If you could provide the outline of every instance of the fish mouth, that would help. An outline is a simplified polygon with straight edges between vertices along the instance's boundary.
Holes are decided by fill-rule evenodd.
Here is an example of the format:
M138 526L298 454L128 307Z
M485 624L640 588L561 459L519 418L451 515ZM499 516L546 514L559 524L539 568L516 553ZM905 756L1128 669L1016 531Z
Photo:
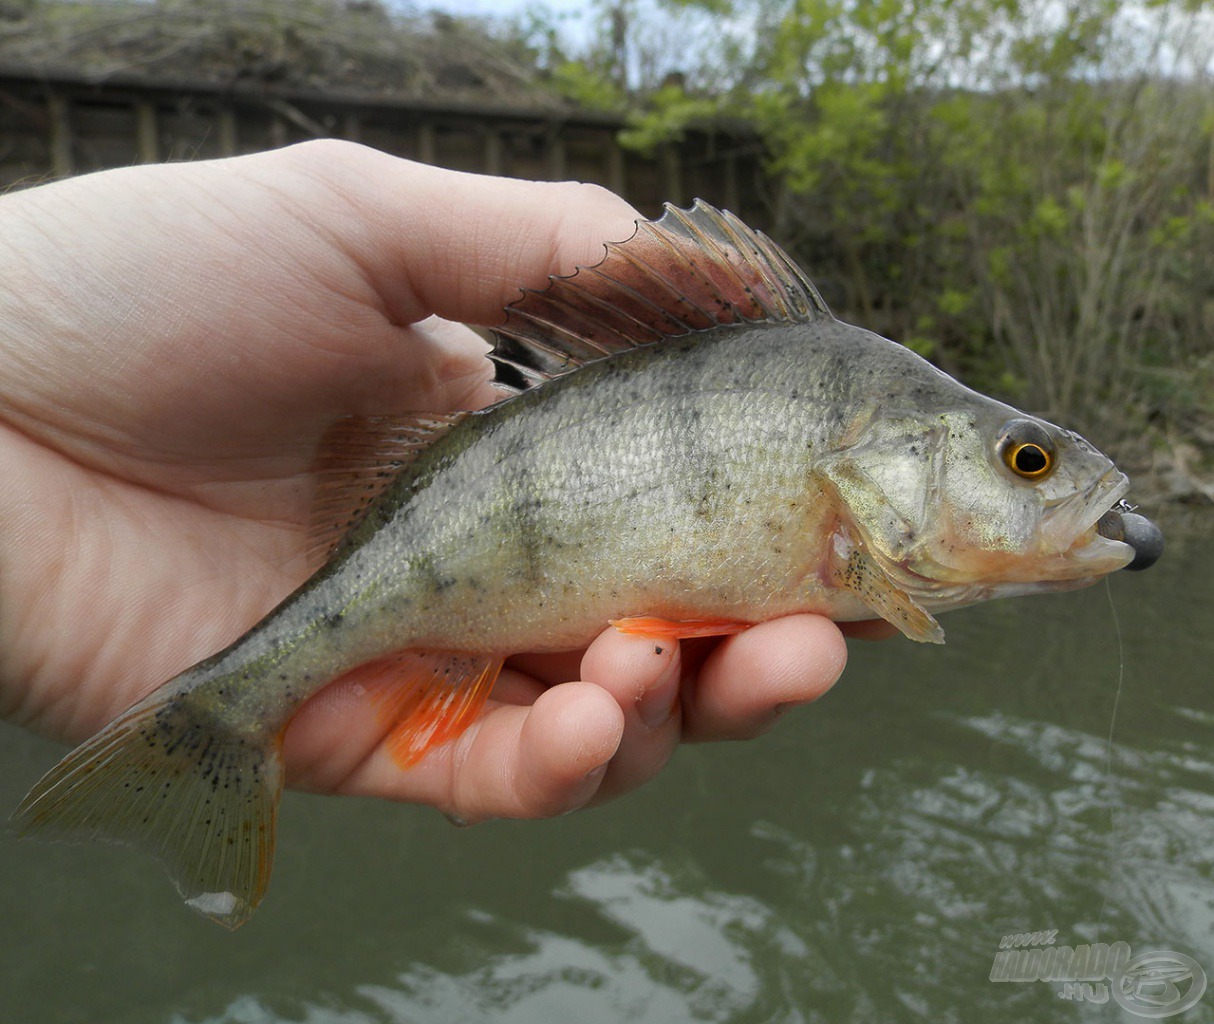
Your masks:
M1127 566L1136 558L1136 549L1127 541L1124 531L1118 537L1116 528L1109 528L1109 512L1114 512L1129 488L1129 479L1117 469L1111 468L1082 493L1062 499L1046 509L1042 519L1041 529L1044 545L1061 559L1059 578L1073 579L1079 584ZM1107 525L1103 532L1098 525L1103 522Z
M1135 514L1136 507L1121 499L1117 504L1102 515L1096 525L1097 532L1101 537L1125 543L1131 546L1135 552L1133 560L1124 567L1129 571L1140 571L1153 565L1162 555L1164 548L1163 534L1155 524L1145 517Z
M938 612L991 599L1039 593L1069 591L1089 586L1108 574L1123 568L1145 568L1159 558L1163 545L1162 534L1149 520L1132 514L1132 507L1122 500L1129 487L1129 480L1113 467L1084 491L1056 500L1044 511L1039 529L1040 544L1037 553L978 582L942 583L939 577L917 575L900 565L899 583L931 612Z

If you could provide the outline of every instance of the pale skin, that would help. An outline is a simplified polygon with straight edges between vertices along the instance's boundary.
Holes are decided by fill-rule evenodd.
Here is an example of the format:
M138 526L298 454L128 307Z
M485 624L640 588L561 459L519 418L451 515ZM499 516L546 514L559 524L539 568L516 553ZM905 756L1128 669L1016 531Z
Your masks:
M494 400L485 345L464 323L494 324L519 288L600 259L604 242L628 237L636 214L623 200L595 186L486 178L414 164L350 144L324 142L228 161L124 169L0 197L0 606L0 715L68 744L81 742L157 685L235 639L309 575L304 538L317 442L340 416L475 408ZM656 775L682 740L748 739L767 730L785 707L814 701L836 681L847 658L842 632L824 617L800 615L762 624L723 641L668 643L605 631L584 652L512 658L482 716L460 737L402 771L380 746L385 730L354 675L324 690L290 723L284 746L289 782L298 788L426 803L461 821L554 815L631 790ZM856 625L852 635L885 634L884 626Z

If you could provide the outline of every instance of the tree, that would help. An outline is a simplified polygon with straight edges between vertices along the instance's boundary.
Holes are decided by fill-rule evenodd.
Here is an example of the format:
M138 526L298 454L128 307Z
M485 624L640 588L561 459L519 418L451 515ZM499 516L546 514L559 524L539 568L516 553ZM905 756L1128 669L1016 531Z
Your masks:
M628 42L559 53L559 75L585 86L608 73L613 87L602 101L631 112L626 142L642 147L677 138L688 122L712 116L746 117L757 127L770 153L773 234L799 253L839 312L909 344L977 384L1109 439L1200 432L1213 422L1214 330L1214 144L1214 88L1214 15L1195 0L1157 0L1132 9L1113 0L969 0L599 0L596 11L623 19ZM1179 365L1204 367L1204 386L1172 371ZM682 43L665 45L675 25Z

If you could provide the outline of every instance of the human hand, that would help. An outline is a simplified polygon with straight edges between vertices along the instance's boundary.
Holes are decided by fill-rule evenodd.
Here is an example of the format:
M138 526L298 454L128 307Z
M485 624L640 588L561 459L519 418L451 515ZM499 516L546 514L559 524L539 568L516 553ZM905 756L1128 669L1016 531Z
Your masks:
M494 399L483 342L457 322L494 323L518 289L599 259L604 240L628 237L636 214L620 199L592 186L529 183L464 175L406 162L350 144L326 142L226 161L124 169L12 194L0 200L0 456L6 486L0 497L0 715L59 739L81 741L168 677L232 641L297 586L308 573L304 530L312 494L311 469L320 437L339 417L476 407ZM754 736L786 705L812 700L831 685L843 667L845 649L837 627L815 616L796 616L757 627L712 647L663 645L606 632L583 654L513 658L482 717L462 736L404 772L379 747L383 729L349 678L318 694L290 724L285 748L289 781L307 788L428 802L461 819L552 814L629 789L657 773L680 740Z

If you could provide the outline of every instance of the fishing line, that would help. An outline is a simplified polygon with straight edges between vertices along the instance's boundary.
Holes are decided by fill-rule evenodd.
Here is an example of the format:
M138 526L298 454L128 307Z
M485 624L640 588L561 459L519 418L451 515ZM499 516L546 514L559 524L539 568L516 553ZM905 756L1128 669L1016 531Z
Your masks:
M1108 874L1111 879L1116 869L1119 844L1117 827L1119 807L1116 799L1117 781L1113 768L1113 751L1115 730L1125 674L1124 648L1122 632L1108 576L1104 576L1104 584L1115 631L1118 663L1117 680L1107 739L1104 787L1109 794L1109 833ZM1106 887L1097 922L1097 933L1102 928L1110 894Z

